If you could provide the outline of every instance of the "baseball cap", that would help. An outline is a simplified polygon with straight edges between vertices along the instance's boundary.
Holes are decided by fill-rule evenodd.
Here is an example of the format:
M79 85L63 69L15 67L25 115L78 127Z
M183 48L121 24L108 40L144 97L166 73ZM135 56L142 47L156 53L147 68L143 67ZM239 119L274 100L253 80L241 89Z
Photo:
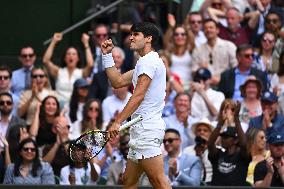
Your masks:
M233 138L237 137L236 128L231 126L226 127L223 131L223 132L220 133L221 138L223 136L231 137L235 137Z
M267 143L271 144L275 144L284 143L284 131L279 131L274 129L271 131L267 132Z
M77 79L74 83L74 87L78 87L76 88L80 87L78 88L84 87L88 87L89 85L87 81L85 79L81 78L82 79Z
M206 68L201 68L197 70L195 74L193 79L195 82L199 82L201 80L205 81L211 78L211 72Z
M266 91L262 94L261 101L265 101L272 102L273 103L278 101L278 97L272 92L268 91Z

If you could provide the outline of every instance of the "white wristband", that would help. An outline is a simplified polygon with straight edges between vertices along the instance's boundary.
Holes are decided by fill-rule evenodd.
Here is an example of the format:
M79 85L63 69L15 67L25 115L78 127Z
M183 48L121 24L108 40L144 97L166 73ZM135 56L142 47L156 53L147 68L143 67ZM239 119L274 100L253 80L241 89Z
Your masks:
M115 66L114 59L113 61L112 53L107 53L109 54L102 54L102 62L105 68L109 68Z

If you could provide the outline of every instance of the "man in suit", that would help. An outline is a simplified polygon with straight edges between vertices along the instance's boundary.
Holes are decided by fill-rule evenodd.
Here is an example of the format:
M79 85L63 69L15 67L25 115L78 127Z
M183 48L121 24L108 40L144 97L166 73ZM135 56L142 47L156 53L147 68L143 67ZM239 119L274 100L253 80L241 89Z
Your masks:
M217 89L222 92L223 92L226 98L231 98L234 100L238 100L242 101L241 93L240 92L239 88L246 80L249 75L253 75L262 82L263 90L264 91L266 91L269 87L269 83L267 79L267 74L263 72L251 67L253 60L253 50L251 45L247 44L243 44L238 47L236 52L237 56L238 64L235 68L229 69L225 71L221 74L221 79Z
M181 150L181 139L180 135L178 131L174 129L167 129L165 132L164 140L163 141L165 149L166 150L168 154L164 157L164 170L170 181L172 186L199 186L200 184L202 167L200 159L196 156L182 153Z
M112 95L112 89L107 77L106 71L102 71L93 75L92 83L91 84L89 90L88 98L94 98L98 99L102 102L106 97ZM125 58L125 54L123 50L122 49L118 47L114 47L114 48L112 51L112 55L114 59L115 65L116 68L120 70Z

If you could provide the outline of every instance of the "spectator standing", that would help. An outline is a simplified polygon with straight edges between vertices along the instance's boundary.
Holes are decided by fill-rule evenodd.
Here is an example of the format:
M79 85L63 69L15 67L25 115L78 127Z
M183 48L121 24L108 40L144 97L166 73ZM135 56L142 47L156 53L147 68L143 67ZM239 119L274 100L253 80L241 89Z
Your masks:
M194 72L201 67L205 67L209 69L212 74L212 85L217 85L220 80L220 76L222 72L229 68L232 68L237 65L237 61L235 52L236 46L232 42L222 39L218 37L219 30L218 25L213 19L208 19L203 22L204 33L207 39L207 43L202 44L202 45L194 50L192 56L192 68Z
M255 186L258 187L266 187L264 188L273 187L283 187L284 185L284 135L283 131L278 131L274 129L271 132L267 133L267 141L269 145L269 149L271 154L271 156L264 160L258 163L255 168L254 174L254 178Z
M246 144L246 138L241 126L239 118L240 103L236 103L234 107L230 107L233 113L233 120L235 124L235 127L230 126L224 127L224 124L227 119L230 119L227 114L221 112L218 121L217 126L212 133L209 139L208 144L209 153L208 157L212 165L213 169L213 175L211 184L215 186L241 186L248 185L246 182L247 170L251 157L247 151ZM224 150L218 149L215 143L219 135L221 138L221 144Z
M27 90L31 88L31 71L35 63L36 59L36 55L34 49L30 46L24 46L26 47L22 47L20 51L19 60L22 66L21 68L14 71L13 71L12 75L12 79L11 81L12 85L11 90L13 93L19 97L21 96L22 91Z
M182 140L178 131L174 129L167 129L165 132L165 136L163 142L166 150L168 154L164 157L164 170L170 181L172 186L198 186L200 185L201 175L202 165L201 167L201 162L198 157L194 155L190 155L182 153L181 148L181 140Z
M83 33L81 39L85 49L86 65L84 68L80 68L82 63L81 56L80 58L79 51L74 47L68 47L63 54L62 63L62 68L53 63L52 58L54 50L58 42L60 42L63 38L62 33L55 33L50 44L47 49L43 57L43 63L47 68L51 76L56 80L55 87L57 92L59 96L59 101L64 104L69 103L73 89L73 85L76 80L82 78L87 78L90 74L92 70L93 64L93 57L90 49L89 42L89 38L90 38L87 34Z
M36 142L32 139L31 138L27 138L22 141L19 145L18 155L18 159L14 163L9 165L6 171L4 180L3 184L55 184L54 176L52 168L49 163L41 161L39 155L39 153Z

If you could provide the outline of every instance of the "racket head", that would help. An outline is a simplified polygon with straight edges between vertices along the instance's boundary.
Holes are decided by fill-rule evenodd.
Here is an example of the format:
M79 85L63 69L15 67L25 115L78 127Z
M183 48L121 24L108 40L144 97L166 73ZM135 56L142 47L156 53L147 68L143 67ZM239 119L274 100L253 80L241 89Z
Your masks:
M87 132L80 136L80 137L70 144L69 149L69 155L72 161L77 162L84 162L88 161L99 154L105 146L109 140L107 133L109 132L97 130L93 130Z

